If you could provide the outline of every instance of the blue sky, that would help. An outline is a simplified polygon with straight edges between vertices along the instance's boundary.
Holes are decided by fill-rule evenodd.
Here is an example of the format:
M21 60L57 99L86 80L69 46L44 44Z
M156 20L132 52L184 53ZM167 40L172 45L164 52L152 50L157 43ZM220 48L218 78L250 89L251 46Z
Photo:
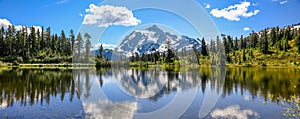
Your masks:
M3 19L7 20L11 24L15 25L38 26L51 27L52 33L60 33L61 29L68 33L71 28L76 32L79 32L85 26L90 26L85 29L91 29L92 34L99 34L96 29L102 27L107 28L100 37L96 36L91 40L95 44L100 43L105 43L107 48L117 45L122 37L134 29L137 29L141 26L148 24L162 24L178 32L178 33L192 37L202 37L202 34L197 31L189 21L181 16L159 9L140 9L132 10L128 6L128 11L120 6L111 5L105 9L117 10L117 12L126 12L129 17L121 18L117 21L110 23L108 19L102 19L103 24L94 22L101 22L101 20L95 21L88 21L87 15L94 13L97 15L97 10L102 10L102 0L31 0L30 2L21 0L0 0L0 26L5 24ZM248 1L226 0L196 0L196 3L203 8L202 9L190 11L188 7L182 8L183 10L195 15L204 10L211 20L216 26L221 34L229 34L233 36L248 35L252 30L257 31L267 27L279 26L281 27L300 22L300 0L254 0ZM171 6L178 0L173 0L173 3L167 3ZM114 16L113 18L119 18L119 16ZM174 5L180 9L180 6ZM110 17L108 14L104 17ZM159 0L151 0L154 1L161 1ZM131 11L133 16L130 16ZM93 20L91 15L90 20ZM86 23L83 26L82 23Z

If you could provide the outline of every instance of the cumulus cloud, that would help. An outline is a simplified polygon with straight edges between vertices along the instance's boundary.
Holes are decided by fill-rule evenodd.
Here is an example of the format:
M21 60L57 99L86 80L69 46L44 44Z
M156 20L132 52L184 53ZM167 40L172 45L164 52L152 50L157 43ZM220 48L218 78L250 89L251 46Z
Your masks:
M206 3L204 3L205 8L209 9L210 8L210 4Z
M230 106L222 110L223 109L215 109L211 114L212 118L232 118L243 119L247 119L249 115L250 116L259 117L258 113L254 111L249 109L241 110L239 105L234 105Z
M281 1L280 4L282 5L287 3L289 1L287 0L283 0L285 1Z
M0 27L4 26L2 27L7 28L8 28L9 25L14 25L10 23L12 22L10 22L10 21L6 19L1 19L0 17ZM15 25L14 24L16 30L20 30L25 26L19 25ZM34 27L37 32L38 28L40 32L42 29L40 26L31 26ZM30 33L30 29L29 31L30 28L28 28L28 32Z
M244 27L243 31L244 30L245 31L249 31L251 29L248 27Z
M231 21L238 21L240 20L240 16L241 17L247 18L255 15L261 10L248 11L248 7L252 4L249 2L242 2L239 4L237 4L226 7L228 8L220 9L220 10L216 8L211 10L210 13L211 14L215 17L219 18L222 17Z
M117 45L111 44L102 43L103 48L106 49L112 49L116 47L117 47ZM100 47L101 43L99 43L94 46L96 47Z
M134 26L138 25L141 21L134 17L133 12L126 8L127 7L113 6L106 5L102 6L97 6L93 4L90 4L88 9L86 9L86 12L89 13L85 15L84 19L83 24L89 24L96 25L100 27L107 27L111 25Z

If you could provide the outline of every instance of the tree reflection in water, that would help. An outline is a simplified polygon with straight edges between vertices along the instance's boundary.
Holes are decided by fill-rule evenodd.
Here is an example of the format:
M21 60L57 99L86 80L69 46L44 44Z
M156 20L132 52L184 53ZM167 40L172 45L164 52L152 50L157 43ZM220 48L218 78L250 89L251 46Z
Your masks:
M50 97L55 96L53 97L60 96L60 100L64 100L65 94L68 93L70 94L70 101L72 101L74 96L75 90L75 83L72 75L72 71L68 70L29 70L31 69L14 70L1 70L0 73L0 104L6 103L8 107L13 106L15 101L21 102L19 104L25 106L28 104L32 105L38 102L42 105L46 102L48 105L50 102Z
M223 93L223 97L226 97L226 95L230 95L234 92L240 91L242 95L245 91L249 91L251 94L252 98L254 98L258 96L263 96L266 102L268 100L277 102L279 101L283 98L289 99L296 94L297 98L300 94L300 79L299 70L297 69L276 69L254 68L234 68L226 71L226 75Z

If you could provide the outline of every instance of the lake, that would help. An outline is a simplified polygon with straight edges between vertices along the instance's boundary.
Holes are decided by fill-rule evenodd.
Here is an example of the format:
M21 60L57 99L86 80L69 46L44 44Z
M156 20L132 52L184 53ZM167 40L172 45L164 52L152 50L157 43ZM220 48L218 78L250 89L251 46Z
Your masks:
M60 69L6 69L0 70L0 118L70 118L123 118L127 119L132 118L181 118L185 119L198 118L268 118L272 119L281 118L289 118L286 116L297 116L299 109L300 81L300 70L291 68L280 69L262 68L229 68L225 69L213 68L206 68L174 69L165 70L160 68L146 69L142 70L138 69L114 69L76 69L72 70ZM286 111L289 109L297 109L294 111Z

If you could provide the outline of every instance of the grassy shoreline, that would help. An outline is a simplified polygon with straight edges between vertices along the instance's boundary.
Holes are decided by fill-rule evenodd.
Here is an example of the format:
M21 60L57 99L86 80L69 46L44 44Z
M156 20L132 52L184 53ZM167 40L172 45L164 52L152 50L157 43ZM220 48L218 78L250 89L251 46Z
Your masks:
M0 66L2 68L11 68L9 67L14 68L80 68L95 67L95 64L81 64L65 63L60 63L50 64L46 63L30 64L21 64L15 65L12 63L2 63Z
M58 69L56 68L63 69L82 68L92 68L90 67L96 68L96 64L82 64L64 63L60 63L50 64L46 63L32 64L23 64L13 65L13 63L2 63L0 66L1 69L6 68L30 68L49 69ZM130 68L145 69L157 68L170 69L192 68L209 68L213 66L207 64L197 65L184 65L172 66L164 64L147 64L147 66L143 65L131 65L129 66ZM300 68L300 66L294 65L280 65L276 66L269 64L264 65L266 66L258 65L252 65L240 64L242 65L236 64L226 64L226 67L229 68ZM105 68L104 65L103 68Z

